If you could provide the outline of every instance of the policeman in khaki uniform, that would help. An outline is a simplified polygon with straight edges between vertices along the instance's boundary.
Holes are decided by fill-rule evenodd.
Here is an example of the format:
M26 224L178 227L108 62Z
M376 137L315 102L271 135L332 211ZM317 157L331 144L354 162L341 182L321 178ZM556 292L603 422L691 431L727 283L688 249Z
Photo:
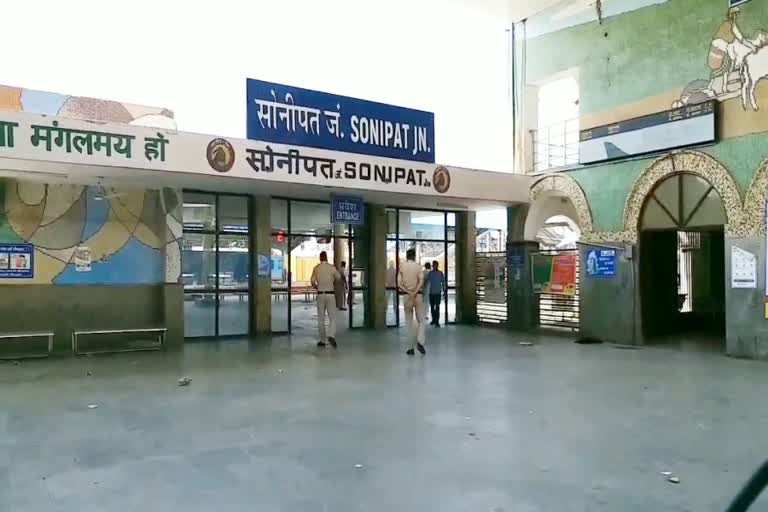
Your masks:
M325 347L327 341L332 347L337 348L337 343L335 339L336 331L336 316L337 312L335 296L335 283L342 278L336 268L328 262L327 253L324 251L320 253L320 263L313 270L311 278L311 284L317 291L317 301L318 323L320 341L316 344L320 347ZM326 314L328 318L328 326L326 330Z
M422 354L426 353L424 345L425 341L425 312L423 291L424 275L421 266L415 261L416 251L412 248L406 252L407 261L401 265L398 280L398 285L401 292L405 294L404 308L407 328L412 339L412 346L406 353L413 356L416 348Z

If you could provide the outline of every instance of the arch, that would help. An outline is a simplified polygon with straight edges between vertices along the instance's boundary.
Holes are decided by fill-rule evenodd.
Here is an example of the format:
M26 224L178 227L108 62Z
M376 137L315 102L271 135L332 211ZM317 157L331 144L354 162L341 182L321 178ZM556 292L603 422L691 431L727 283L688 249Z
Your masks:
M652 163L635 181L631 191L626 200L624 212L624 235L629 242L637 242L640 219L644 204L648 195L659 182L675 174L683 172L696 175L708 181L717 192L722 200L726 215L727 223L724 227L726 234L735 235L742 231L744 215L742 199L735 181L725 167L713 157L698 151L680 151L663 156Z
M768 190L768 159L763 161L758 169L754 174L744 200L744 227L741 234L746 237L760 237L766 234L765 213L766 190Z
M525 238L532 241L542 224L550 217L558 215L564 215L573 219L578 225L583 238L590 238L593 232L593 220L585 194L579 184L571 177L566 174L550 174L541 178L532 185L530 192L530 200L531 204L525 224Z

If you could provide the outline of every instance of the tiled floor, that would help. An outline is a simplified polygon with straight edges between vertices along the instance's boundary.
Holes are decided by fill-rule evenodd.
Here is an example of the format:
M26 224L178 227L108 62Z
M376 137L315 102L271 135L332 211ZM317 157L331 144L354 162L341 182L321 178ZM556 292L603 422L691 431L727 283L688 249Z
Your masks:
M302 338L189 344L183 354L152 353L0 364L0 511L18 512L291 511L705 511L722 510L752 469L768 456L768 364L734 360L716 353L666 349L618 350L607 345L580 346L565 338L540 339L536 347L519 346L520 337L502 331L464 327L429 329L428 357L407 358L399 331L344 333L339 351L317 349L312 338ZM682 479L679 486L666 482L661 471L672 471ZM189 387L177 387L176 380L185 374L193 379Z

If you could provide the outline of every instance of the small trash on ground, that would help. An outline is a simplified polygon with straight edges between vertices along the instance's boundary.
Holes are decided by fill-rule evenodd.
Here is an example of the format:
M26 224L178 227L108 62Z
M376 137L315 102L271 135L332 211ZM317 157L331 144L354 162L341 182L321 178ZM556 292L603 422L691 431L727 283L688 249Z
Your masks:
M669 477L672 476L672 473L668 471L662 471L660 474L663 476Z
M13 366L19 366L20 364L21 363L17 360L13 360L12 363Z
M470 432L468 435L473 437L477 435L476 434L475 432Z
M667 478L667 481L674 484L679 484L681 479L675 476L671 476Z
M532 415L535 413L533 412L535 411L531 410L529 412L530 415Z
M95 409L99 407L98 404L89 404L88 407L88 409Z
M285 373L285 370L284 369L280 369L279 368L278 373L283 374L281 373Z
M355 467L356 469L360 469L364 467L363 466L362 464L356 464Z
M186 376L181 378L177 381L178 386L188 386L192 381L192 379Z
M532 346L535 344L532 342L526 341L523 341L519 342L519 345L524 346Z
M86 376L92 376L93 374L94 373L90 370L87 370L86 372Z

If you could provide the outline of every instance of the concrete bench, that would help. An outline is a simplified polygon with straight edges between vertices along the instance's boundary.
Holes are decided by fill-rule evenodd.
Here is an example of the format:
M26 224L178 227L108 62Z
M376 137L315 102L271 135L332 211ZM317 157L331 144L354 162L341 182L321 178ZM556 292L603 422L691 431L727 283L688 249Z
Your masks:
M144 351L162 350L165 344L167 328L142 328L140 329L95 330L89 330L73 331L72 338L72 352L77 355L107 353L114 353ZM157 344L148 346L109 349L95 350L80 350L79 345L80 337L114 335L119 335L121 334L154 334L157 338Z
M4 356L0 353L0 359L40 358L49 357L53 350L53 346L54 332L16 332L12 333L0 333L0 343L7 340L15 340L27 338L48 338L47 353L42 353L14 356Z

